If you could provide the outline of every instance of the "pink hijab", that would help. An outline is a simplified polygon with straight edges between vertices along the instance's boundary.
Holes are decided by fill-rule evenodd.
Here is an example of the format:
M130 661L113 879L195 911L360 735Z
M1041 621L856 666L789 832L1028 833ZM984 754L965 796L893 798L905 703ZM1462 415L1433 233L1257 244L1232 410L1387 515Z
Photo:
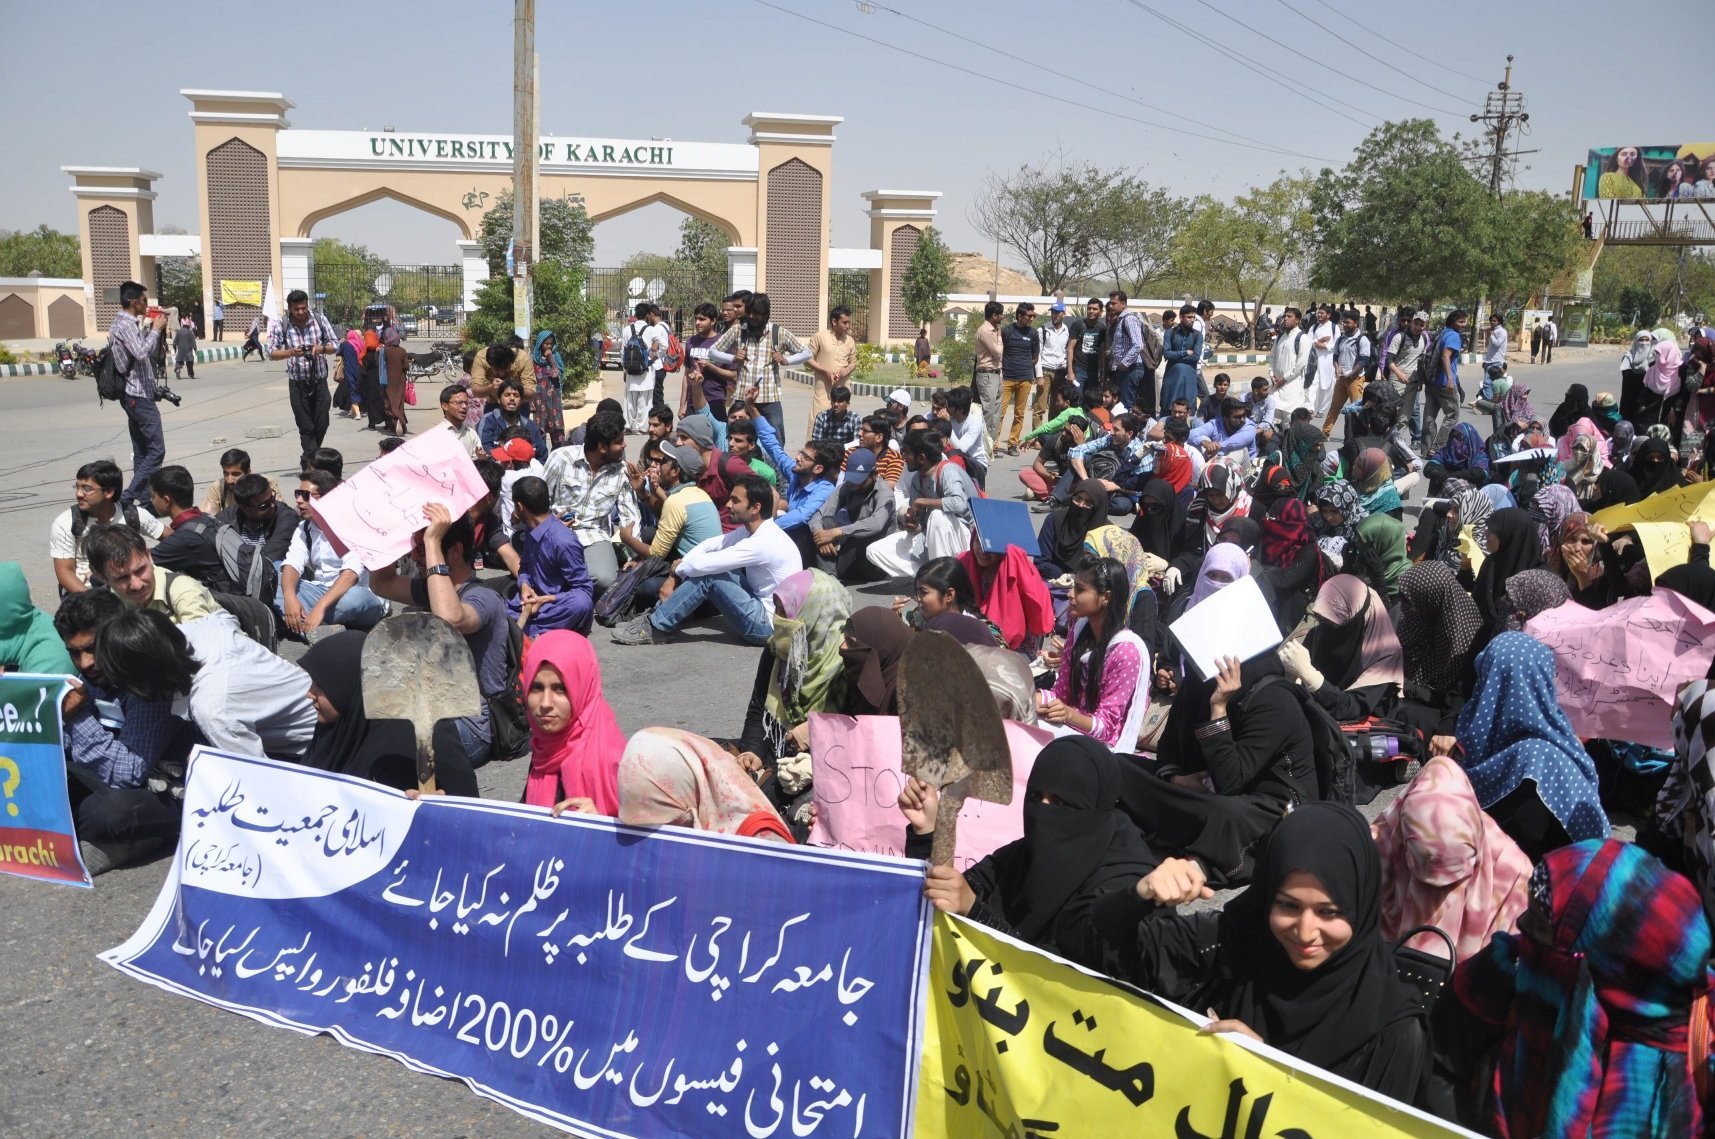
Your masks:
M1653 348L1653 360L1645 374L1643 383L1651 392L1670 398L1679 392L1681 384L1679 373L1681 354L1677 343L1670 339L1662 339Z
M359 361L363 359L366 350L363 337L357 329L352 329L347 331L346 338L347 342L351 344Z
M1578 439L1585 436L1591 437L1597 442L1596 451L1599 471L1608 469L1610 465L1609 449L1608 442L1591 419L1586 416L1573 423L1557 442L1557 460L1563 465L1570 465L1573 459L1573 449Z
M784 829L768 800L734 759L708 739L683 730L652 726L636 733L626 745L618 769L620 805L618 815L621 822L642 826L674 825L728 834L738 834L748 820L762 811Z
M1371 827L1382 859L1382 934L1392 942L1408 929L1422 925L1436 925L1454 940L1456 961L1463 962L1480 951L1497 932L1517 933L1517 921L1529 903L1528 885L1533 867L1528 857L1481 808L1466 773L1451 758L1438 756L1425 764L1418 775L1381 814ZM1447 944L1432 933L1414 936L1411 946L1441 955Z
M536 637L524 656L522 678L526 693L542 665L551 664L562 676L572 707L572 721L565 731L550 735L531 722L531 763L523 799L528 804L551 807L563 798L586 797L593 801L597 812L611 817L620 813L616 771L626 742L613 712L602 695L600 670L595 651L585 636L566 630L555 630Z

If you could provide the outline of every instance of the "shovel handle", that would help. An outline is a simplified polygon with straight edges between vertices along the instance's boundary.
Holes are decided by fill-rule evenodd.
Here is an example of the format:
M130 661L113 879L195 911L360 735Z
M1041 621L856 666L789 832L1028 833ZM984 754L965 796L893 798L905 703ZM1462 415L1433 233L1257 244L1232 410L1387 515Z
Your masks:
M434 756L432 743L424 743L419 745L417 764L419 783L419 791L424 794L437 793Z
M957 828L958 816L968 796L962 781L941 789L930 862L938 866L952 866L957 843Z

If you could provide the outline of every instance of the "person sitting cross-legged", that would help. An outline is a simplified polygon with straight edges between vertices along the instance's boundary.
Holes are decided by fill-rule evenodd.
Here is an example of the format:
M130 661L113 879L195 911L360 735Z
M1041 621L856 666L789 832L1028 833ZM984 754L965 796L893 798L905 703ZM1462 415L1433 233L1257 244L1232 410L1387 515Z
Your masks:
M388 614L388 603L369 589L369 575L355 551L340 555L310 513L311 504L338 486L338 480L326 470L302 470L295 498L302 519L294 533L281 572L275 604L290 632L302 636L327 624L359 629L370 629Z
M508 602L509 615L520 621L526 633L532 636L554 629L567 629L587 635L592 623L594 592L585 564L583 546L568 525L553 515L547 482L535 476L527 476L514 483L513 543L519 553L518 595Z
M865 555L870 545L894 531L897 525L897 503L893 485L881 478L877 471L877 455L866 448L859 448L847 454L845 472L834 493L823 503L811 527L811 534L818 556L814 566L846 582L868 581L877 576Z
M651 613L640 615L614 631L615 643L633 645L659 643L694 615L704 601L710 601L748 644L764 645L772 632L772 597L781 580L804 569L796 544L772 519L776 495L764 480L756 476L746 476L732 488L728 506L741 525L734 531L703 541L682 558L661 586L659 602Z

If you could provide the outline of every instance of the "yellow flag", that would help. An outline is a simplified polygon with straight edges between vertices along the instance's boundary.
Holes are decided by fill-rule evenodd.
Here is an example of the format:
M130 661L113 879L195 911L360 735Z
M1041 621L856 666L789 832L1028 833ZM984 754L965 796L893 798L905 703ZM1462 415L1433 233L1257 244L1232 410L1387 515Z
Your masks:
M1173 1007L969 922L935 914L924 1049L915 1119L917 1136L963 1139L1065 1139L1078 1136L1276 1136L1442 1139L1470 1133L1291 1061L1272 1050L1265 1055L1220 1037L1198 1035L1197 1025Z
M222 305L241 304L260 306L263 298L262 282L256 281L238 281L222 280L220 288Z

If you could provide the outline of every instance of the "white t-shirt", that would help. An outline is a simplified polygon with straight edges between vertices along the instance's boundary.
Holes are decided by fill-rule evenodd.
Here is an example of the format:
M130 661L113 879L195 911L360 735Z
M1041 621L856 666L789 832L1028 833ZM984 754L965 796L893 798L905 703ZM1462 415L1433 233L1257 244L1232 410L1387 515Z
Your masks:
M75 559L75 574L82 583L89 584L90 572L84 548L84 541L89 528L99 524L92 520L88 522L82 535L73 538L73 521L76 508L72 507L56 517L50 527L49 554L51 559ZM165 528L162 520L142 508L137 510L137 529L147 539L158 542ZM125 514L116 508L114 520L124 522Z
M696 578L742 569L750 589L764 604L771 602L777 587L786 578L802 571L802 557L795 542L772 520L764 520L753 535L742 526L723 535L703 540L681 560L678 572L681 578Z
M623 329L621 344L622 354L624 342L630 338L635 330L649 354L651 368L640 375L626 374L627 388L634 391L653 388L655 372L661 367L667 353L669 344L669 333L663 322L650 325L645 322L634 320Z
M545 469L541 462L533 458L529 463L522 467L508 470L504 475L497 499L497 510L500 523L509 541L513 535L513 486L520 479L527 476L544 477Z
M351 570L357 577L357 585L365 588L368 584L368 575L357 552L351 551L342 557L314 521L303 520L296 526L283 565L288 565L298 572L300 579L331 585L343 570Z

